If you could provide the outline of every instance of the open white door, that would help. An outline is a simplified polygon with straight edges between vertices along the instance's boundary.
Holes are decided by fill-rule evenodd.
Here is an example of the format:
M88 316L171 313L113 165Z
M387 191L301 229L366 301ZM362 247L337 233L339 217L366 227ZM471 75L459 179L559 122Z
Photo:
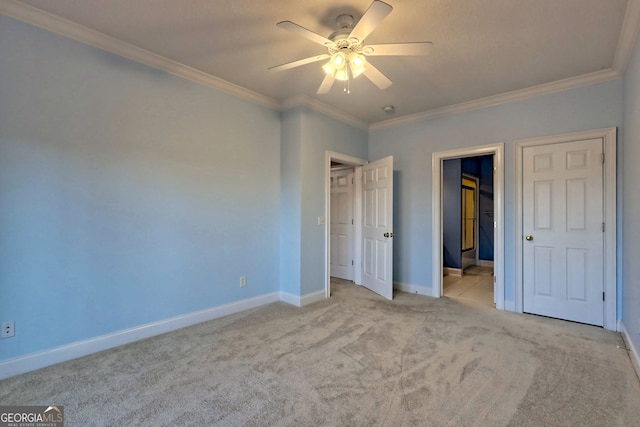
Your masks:
M363 271L362 277L364 286L390 300L393 298L393 157L389 156L362 166L363 186L363 218L362 237Z

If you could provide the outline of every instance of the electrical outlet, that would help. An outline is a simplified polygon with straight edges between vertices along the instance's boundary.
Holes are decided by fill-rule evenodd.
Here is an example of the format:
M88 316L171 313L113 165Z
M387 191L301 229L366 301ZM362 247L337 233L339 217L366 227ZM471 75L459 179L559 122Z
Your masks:
M15 322L13 321L6 321L8 322L3 322L1 323L1 327L0 338L9 338L15 336Z
M247 283L247 279L246 276L241 276L240 279L240 287L246 287Z

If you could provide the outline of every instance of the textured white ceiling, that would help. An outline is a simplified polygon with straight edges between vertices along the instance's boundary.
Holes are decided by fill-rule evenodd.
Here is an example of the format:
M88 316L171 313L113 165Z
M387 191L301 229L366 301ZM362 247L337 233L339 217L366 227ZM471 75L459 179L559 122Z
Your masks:
M350 94L344 93L338 81L327 95L315 95L324 76L319 62L280 72L269 72L268 67L326 52L323 47L277 27L279 21L290 20L324 36L336 31L335 18L342 13L350 13L358 20L370 4L370 0L283 0L260 2L253 0L123 0L94 1L79 0L23 0L24 3L189 66L279 101L306 95L370 124L391 118L381 108L392 103L396 108L396 117L414 114L612 68L627 6L626 0L388 0L394 9L366 40L366 44L430 41L434 44L432 53L425 57L375 57L368 59L393 81L393 86L381 91L363 76L352 82Z

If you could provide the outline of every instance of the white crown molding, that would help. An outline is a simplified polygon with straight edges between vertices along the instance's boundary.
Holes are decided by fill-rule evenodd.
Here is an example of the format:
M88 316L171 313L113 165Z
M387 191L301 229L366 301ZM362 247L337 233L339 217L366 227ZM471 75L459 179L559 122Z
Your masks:
M282 104L282 109L285 110L300 106L305 106L316 111L342 122L365 131L368 131L369 127L368 123L356 117L341 111L333 107L307 95L302 94L297 96L286 99Z
M623 22L613 63L613 69L623 76L629 62L640 31L640 0L629 0Z
M271 98L221 79L212 75L188 66L104 34L90 29L39 9L15 0L0 0L0 13L57 34L65 36L80 42L161 70L205 86L213 88L259 105L274 109L281 110L280 102Z
M373 123L369 125L369 130L378 130L431 119L443 116L455 114L522 100L553 93L559 92L584 86L620 78L621 76L618 72L612 69L609 69L600 71L527 88L457 104L440 108L429 110L425 112L415 114Z
M369 130L377 130L435 118L526 99L542 95L558 92L615 79L620 78L624 75L640 33L640 0L629 0L627 6L615 54L612 68L527 88L458 104L430 110L420 113L372 123L369 126Z
M535 97L619 78L624 74L640 30L640 0L629 0L612 68L596 72L471 101L377 122L369 123L359 118L339 110L312 97L303 94L288 99L282 102L245 88L196 69L59 17L16 0L0 0L0 13L13 18L92 46L155 68L268 108L279 110L284 110L299 106L305 106L347 124L366 131L377 130L474 110Z

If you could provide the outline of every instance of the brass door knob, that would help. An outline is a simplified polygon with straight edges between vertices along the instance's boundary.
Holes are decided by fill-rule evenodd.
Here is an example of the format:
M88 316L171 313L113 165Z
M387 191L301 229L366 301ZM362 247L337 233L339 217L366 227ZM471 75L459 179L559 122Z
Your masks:
M527 241L531 241L533 240L533 236L529 235L525 236L525 238Z

